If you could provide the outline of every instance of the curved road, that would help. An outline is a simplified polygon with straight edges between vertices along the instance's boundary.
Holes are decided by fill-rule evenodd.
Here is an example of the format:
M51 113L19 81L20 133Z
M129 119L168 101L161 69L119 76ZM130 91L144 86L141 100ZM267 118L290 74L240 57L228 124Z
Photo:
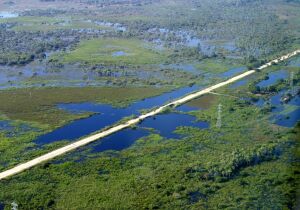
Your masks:
M128 121L124 123L114 126L108 129L84 138L68 145L60 148L41 156L27 162L21 164L13 168L0 173L0 180L12 176L37 165L44 162L48 161L59 156L83 146L100 139L121 130L129 127L147 118L158 114L165 110L165 108L170 107L177 106L185 103L191 100L206 94L214 90L227 85L241 79L246 77L256 72L255 70L250 70L235 77L233 77L225 81L204 89L194 93L192 93L180 99L174 101L155 109L155 110L151 111L136 118ZM275 59L259 67L258 70L261 70L275 64L285 60L300 53L300 49L293 52L283 56L277 59Z

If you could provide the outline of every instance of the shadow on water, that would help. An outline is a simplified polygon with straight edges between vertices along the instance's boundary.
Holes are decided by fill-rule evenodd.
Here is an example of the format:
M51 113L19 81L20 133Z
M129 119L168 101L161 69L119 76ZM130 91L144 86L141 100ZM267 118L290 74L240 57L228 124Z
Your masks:
M35 141L38 145L42 145L62 140L74 140L104 128L104 127L109 126L125 117L133 115L138 115L140 114L139 110L148 109L159 106L169 101L187 94L200 88L194 85L193 87L187 87L183 88L166 93L159 96L149 98L136 102L125 108L117 108L110 106L112 105L100 104L83 103L75 104L61 104L57 106L60 108L68 111L75 112L94 112L98 113L87 118L77 120L55 130L51 132L40 136Z

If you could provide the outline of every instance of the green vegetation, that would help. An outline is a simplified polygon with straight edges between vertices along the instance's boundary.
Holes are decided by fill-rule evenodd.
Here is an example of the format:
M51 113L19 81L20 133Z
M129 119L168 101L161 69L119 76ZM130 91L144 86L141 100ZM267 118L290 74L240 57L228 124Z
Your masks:
M71 113L57 108L57 104L89 102L109 104L113 106L124 107L135 101L160 94L175 88L195 84L203 87L225 79L215 76L230 69L242 66L255 68L268 60L300 47L300 25L299 0L143 0L30 0L22 1L8 0L0 3L1 8L19 11L19 18L0 18L0 171L4 170L65 145L69 142L65 140L40 146L33 142L38 136L78 119L90 116L92 112ZM194 127L178 127L173 131L179 135L179 139L169 139L159 134L152 128L145 128L151 133L139 139L131 146L120 151L92 152L94 144L89 145L0 182L0 210L5 204L5 210L10 210L13 200L19 205L19 209L258 209L295 209L299 206L300 162L299 138L300 132L300 122L293 128L282 127L272 124L273 108L268 102L272 96L283 90L288 100L292 100L289 77L264 88L257 88L257 83L267 78L269 72L283 69L294 73L294 86L300 86L299 57L294 59L292 65L288 62L272 66L248 78L247 84L234 88L227 87L216 90L219 95L210 94L190 102L186 105L202 108L186 113L210 124L208 130ZM294 105L284 104L276 114L285 116L299 108ZM219 129L216 125L218 104L222 104L222 125ZM267 103L261 107L255 106L253 102L261 98ZM13 131L6 130L5 120L13 123ZM175 108L167 108L163 114L178 112ZM121 119L118 123L131 119L132 115ZM139 123L130 129L143 129Z
M0 183L0 199L8 203L14 200L23 208L27 209L44 208L48 209L91 208L152 208L165 208L212 209L229 208L236 209L259 208L275 208L282 209L294 206L295 200L296 180L300 177L296 167L289 165L296 161L293 151L296 147L296 137L299 133L299 128L289 131L269 124L263 112L243 101L229 97L219 96L208 110L192 112L199 118L208 120L212 126L209 130L200 130L196 128L186 127L178 128L176 132L183 135L182 139L177 141L166 139L156 134L145 137L139 140L130 148L119 152L115 151L108 151L100 153L90 153L88 147L81 151L65 159L59 158L64 162L57 164L45 164L25 172L15 177ZM218 103L223 103L223 125L221 129L215 127L216 117L215 113ZM72 161L81 157L86 157L79 162Z
M85 21L87 20L78 19L70 17L59 16L55 17L41 17L37 18L33 16L21 16L23 17L19 17L7 19L0 19L0 23L16 23L11 29L15 31L29 31L34 32L39 31L48 32L46 31L61 30L82 29L94 29L111 30L111 28L109 27L101 26L91 22Z
M69 103L92 102L111 104L115 106L125 106L133 102L133 101L157 95L169 90L165 88L111 88L107 87L99 88L88 87L84 88L50 88L28 89L21 89L0 91L0 112L5 115L10 119L15 120L21 120L25 121L36 122L53 127L60 126L72 120L87 117L89 113L75 115L59 109L55 106L59 103Z
M201 108L202 109L207 109L214 103L217 98L217 96L210 94L206 95L205 95L197 99L191 101L187 103L188 106Z
M232 62L228 62L228 60L222 60L210 59L206 59L200 62L200 63L195 65L197 69L207 72L214 73L222 73L230 69L241 66L241 63L240 65L237 63Z
M166 54L162 54L161 52L151 49L151 45L137 40L115 39L92 39L94 40L82 41L76 49L67 54L63 56L65 62L85 62L91 64L101 64L130 65L153 64L160 63L165 58ZM113 54L119 52L123 54L119 56Z

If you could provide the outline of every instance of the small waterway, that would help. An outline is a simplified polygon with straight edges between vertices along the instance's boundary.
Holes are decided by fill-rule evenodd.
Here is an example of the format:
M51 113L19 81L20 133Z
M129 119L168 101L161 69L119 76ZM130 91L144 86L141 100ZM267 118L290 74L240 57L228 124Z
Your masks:
M58 141L65 140L74 140L100 130L117 122L123 118L134 115L140 115L140 110L153 108L162 105L167 102L175 99L194 91L200 88L197 86L193 86L191 87L186 87L179 89L163 94L159 96L148 98L144 100L138 101L125 108L120 108L112 107L111 105L103 104L82 103L76 104L60 104L57 106L61 109L66 110L72 112L92 112L97 113L90 117L82 119L76 120L49 133L42 135L36 139L35 143L42 145Z

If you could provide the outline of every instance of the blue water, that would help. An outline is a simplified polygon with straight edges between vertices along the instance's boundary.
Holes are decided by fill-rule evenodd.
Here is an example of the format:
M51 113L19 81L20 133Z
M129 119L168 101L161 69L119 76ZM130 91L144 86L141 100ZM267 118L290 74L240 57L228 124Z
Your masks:
M75 104L59 104L59 108L73 112L94 112L99 113L86 118L77 120L55 130L49 133L39 136L35 141L38 145L42 145L58 141L65 140L74 140L86 135L90 134L113 124L125 117L132 115L138 115L141 113L139 111L143 109L149 109L154 107L159 106L169 101L187 94L200 88L196 86L186 87L163 94L159 96L149 98L136 102L125 108L115 108L110 105L102 104L83 103Z
M288 66L296 67L300 67L300 56L298 56L293 58L288 62Z
M286 127L294 127L299 120L300 118L300 107L298 108L292 112L287 115L279 115L275 116L272 118L270 119L275 119L275 124Z
M36 128L34 128L24 123L20 123L14 124L12 121L8 120L1 120L0 123L0 132L4 132L5 136L8 137L15 137L30 131L40 131Z
M4 210L5 206L4 204L0 203L0 210Z
M2 120L4 121L0 121L0 132L2 130L6 131L10 131L14 129L12 128L14 128L8 120Z
M173 132L177 127L182 126L190 126L205 129L205 128L209 128L209 123L201 121L196 121L196 117L186 114L173 113L169 113L167 114L158 115L154 118L148 118L144 121L142 122L140 126L142 127L146 127L153 128L158 131L161 136L168 138L179 138L179 136Z
M154 118L146 118L136 129L129 128L113 134L107 137L102 139L102 140L91 145L93 152L101 152L107 150L122 150L127 148L133 144L137 140L150 134L152 132L148 128L156 129L154 132L165 138L172 139L177 139L181 136L174 132L177 127L184 126L188 126L197 127L202 129L209 128L209 123L201 121L197 122L195 117L190 115L185 114L173 113L169 113L167 114L158 115Z
M172 64L164 65L166 64L162 64L158 66L161 68L169 68L173 69L180 70L190 73L198 75L198 74L202 74L204 72L200 70L199 70L192 64Z
M266 80L264 80L258 83L257 86L261 87L259 88L264 88L270 86L274 84L281 79L286 79L288 76L288 72L285 70L278 70L280 71L273 72L268 75L270 77Z
M176 128L183 126L189 126L196 127L201 129L205 129L209 128L209 123L201 121L197 121L195 116L190 115L183 113L171 112L169 113L161 114L151 118L147 118L134 128L129 128L125 129L106 137L87 146L86 147L91 149L91 153L101 152L109 150L113 150L118 151L125 149L131 146L135 141L152 133L156 133L163 137L167 139L178 139L182 136L175 133ZM86 158L79 154L81 150L79 150L78 153L80 157L77 161L81 161ZM54 162L55 163L61 163L70 158L71 156L62 161ZM86 150L83 147L82 150Z
M113 53L112 54L113 57L125 56L128 54L123 51L118 51Z
M149 134L149 131L142 129L139 128L135 129L127 128L129 129L122 130L118 132L104 138L99 141L89 146L92 147L92 152L100 152L108 150L115 150L119 151L123 149L125 149L131 146L136 140Z
M237 88L243 86L247 84L249 80L247 79L242 79L244 80L240 80L236 82L231 85L230 86L231 89Z
M265 100L263 98L259 98L258 100L254 102L255 105L259 107L263 107L265 104Z
M227 71L218 75L220 77L224 78L228 78L238 74L239 73L240 73L246 70L248 68L244 67L237 67L239 68L234 68Z
M272 116L270 117L270 121L271 121L278 125L286 127L294 127L296 124L300 119L300 115L299 111L300 107L300 96L298 95L291 99L287 104L290 105L297 106L296 110L293 111L284 115L283 115L279 113L285 110L285 104L281 102L281 98L287 90L283 90L271 97L267 101L262 98L261 98L257 101L252 104L254 104L259 107L263 107L267 102L271 103L269 104L274 107L272 110Z

